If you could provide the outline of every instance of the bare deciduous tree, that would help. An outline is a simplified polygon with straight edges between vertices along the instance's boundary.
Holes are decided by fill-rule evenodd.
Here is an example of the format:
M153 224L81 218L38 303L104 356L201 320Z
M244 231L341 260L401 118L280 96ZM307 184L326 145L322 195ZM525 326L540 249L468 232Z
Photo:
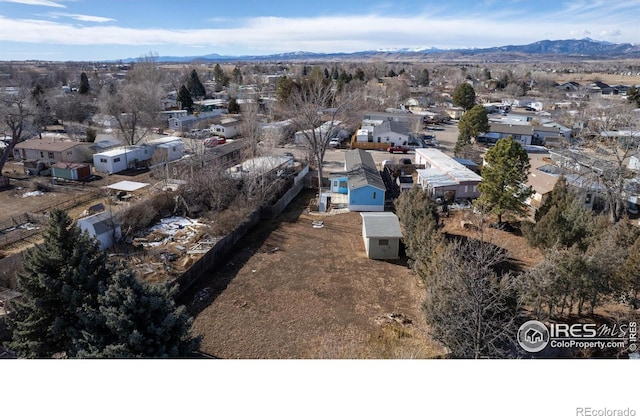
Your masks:
M33 121L35 114L28 89L20 87L13 93L4 93L0 98L0 123L2 123L2 135L11 137L4 149L0 154L0 177L3 168L10 155L12 155L15 145L26 139L31 135L36 133L36 129Z
M158 67L154 55L148 55L141 58L127 75L126 83L118 86L114 85L103 89L101 96L101 111L115 118L118 130L128 145L134 145L142 141L158 121L158 113L162 110L161 101L163 93L162 86L162 73Z
M330 139L335 135L338 128L351 124L356 102L355 97L346 84L340 93L331 82L319 76L303 80L293 88L286 101L280 103L280 112L284 119L290 120L293 128L304 136L304 143L317 166L318 174L318 183L321 187L323 174L323 162Z
M427 295L423 307L433 337L447 346L454 358L495 358L512 356L517 327L516 323L520 312L520 306L516 292L516 279L509 273L503 273L499 270L503 262L507 260L506 252L502 248L480 240L453 241L435 252L432 262L434 270L426 280Z

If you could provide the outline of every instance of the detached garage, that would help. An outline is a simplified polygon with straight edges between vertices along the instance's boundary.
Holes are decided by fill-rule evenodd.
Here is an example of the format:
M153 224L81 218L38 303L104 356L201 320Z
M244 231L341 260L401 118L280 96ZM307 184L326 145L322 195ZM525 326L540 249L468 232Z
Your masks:
M368 212L360 214L363 218L362 233L368 259L398 259L399 255L400 239L402 238L402 234L399 221L397 216L390 212Z

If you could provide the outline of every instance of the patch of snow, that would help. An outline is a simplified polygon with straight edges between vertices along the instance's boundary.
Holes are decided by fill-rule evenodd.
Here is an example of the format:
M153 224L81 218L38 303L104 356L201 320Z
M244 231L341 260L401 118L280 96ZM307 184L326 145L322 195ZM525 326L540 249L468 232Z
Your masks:
M22 195L23 198L34 196L39 196L45 194L41 191L30 191L32 192L27 192Z

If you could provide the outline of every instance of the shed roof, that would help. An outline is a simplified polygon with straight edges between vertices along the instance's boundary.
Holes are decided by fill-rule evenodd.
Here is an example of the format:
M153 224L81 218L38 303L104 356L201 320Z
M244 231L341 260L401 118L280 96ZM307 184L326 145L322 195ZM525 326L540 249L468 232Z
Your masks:
M143 188L150 185L149 183L145 183L125 180L126 181L121 181L116 183L112 185L107 186L107 188L120 191L133 192Z
M361 215L363 219L363 234L365 238L402 238L402 233L397 215L390 212L363 212Z
M95 235L101 235L108 232L112 232L117 225L115 223L113 217L109 212L104 211L96 214L85 217L78 220L78 225L83 229L93 228Z

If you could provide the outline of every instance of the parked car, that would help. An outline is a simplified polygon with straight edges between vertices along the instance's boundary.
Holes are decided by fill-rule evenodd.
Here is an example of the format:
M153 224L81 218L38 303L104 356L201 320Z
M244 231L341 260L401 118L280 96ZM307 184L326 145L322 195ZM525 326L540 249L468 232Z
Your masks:
M340 146L341 144L341 140L338 138L331 138L329 142L329 146L333 148L336 148Z
M391 153L400 152L405 154L411 149L405 146L391 146L388 148L388 152Z
M204 140L204 145L208 147L211 147L219 145L224 144L226 143L226 139L221 137L211 137Z

